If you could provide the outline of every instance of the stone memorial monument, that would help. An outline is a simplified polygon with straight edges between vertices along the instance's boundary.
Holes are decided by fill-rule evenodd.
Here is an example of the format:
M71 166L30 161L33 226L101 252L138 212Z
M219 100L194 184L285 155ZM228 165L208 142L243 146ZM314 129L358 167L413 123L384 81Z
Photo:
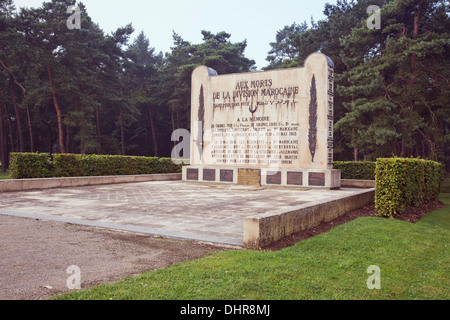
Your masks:
M313 53L306 59L304 67L260 72L218 75L216 71L205 66L196 67L192 75L190 166L183 167L183 181L266 186L313 187L334 189L341 187L340 170L333 170L333 102L334 64L328 57L320 53Z

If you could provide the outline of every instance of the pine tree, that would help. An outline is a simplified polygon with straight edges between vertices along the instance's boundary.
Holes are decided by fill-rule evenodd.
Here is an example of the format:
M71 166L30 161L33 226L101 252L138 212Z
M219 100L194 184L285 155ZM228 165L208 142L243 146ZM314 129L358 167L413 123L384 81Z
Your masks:
M445 29L449 22L444 3L437 1L411 1L397 0L383 6L381 12L383 21L382 30L370 30L363 24L341 42L344 48L342 59L351 68L343 74L346 81L338 89L339 94L353 97L352 101L345 104L348 111L336 126L345 133L356 132L352 137L351 145L358 148L368 158L393 155L427 157L436 160L444 160L444 142L448 126L448 116L438 120L436 114L445 114L446 104L442 102L448 94L448 34Z
M150 46L150 41L142 31L128 48L126 54L128 60L126 66L128 67L126 72L130 78L131 105L135 107L136 114L145 115L146 113L148 117L137 117L135 120L140 131L136 132L136 136L147 135L147 130L141 130L150 127L150 134L153 147L153 155L158 157L158 128L159 120L157 122L159 105L156 97L156 93L158 84L158 69L162 64L162 53L155 54L155 49ZM138 145L144 151L148 143L137 141ZM145 118L149 121L142 122Z

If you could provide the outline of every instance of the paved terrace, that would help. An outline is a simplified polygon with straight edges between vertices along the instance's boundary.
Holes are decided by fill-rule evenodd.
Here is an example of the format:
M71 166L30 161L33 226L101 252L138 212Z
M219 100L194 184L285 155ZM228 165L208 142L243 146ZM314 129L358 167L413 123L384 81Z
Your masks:
M244 217L281 212L311 202L334 200L355 194L355 189L326 190L314 189L305 190L282 188L272 188L239 186L207 185L174 181L153 181L145 182L62 188L0 193L0 214L11 215L39 219L50 220L151 234L171 238L188 239L239 246L243 246Z

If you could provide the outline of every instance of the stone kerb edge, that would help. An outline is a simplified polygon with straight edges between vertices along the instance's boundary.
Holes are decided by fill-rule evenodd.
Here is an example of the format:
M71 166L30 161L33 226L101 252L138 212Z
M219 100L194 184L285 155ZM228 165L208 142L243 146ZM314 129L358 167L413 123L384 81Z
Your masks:
M77 177L55 178L29 179L6 180L0 181L0 192L9 192L33 190L69 187L110 184L127 183L153 181L160 181L181 180L181 173L173 173L169 174L134 175L114 176Z
M347 197L314 202L298 206L291 209L280 212L268 213L246 217L244 220L244 247L250 249L259 249L295 233L318 226L322 222L329 222L343 215L348 212L359 208L374 202L375 188L358 191Z

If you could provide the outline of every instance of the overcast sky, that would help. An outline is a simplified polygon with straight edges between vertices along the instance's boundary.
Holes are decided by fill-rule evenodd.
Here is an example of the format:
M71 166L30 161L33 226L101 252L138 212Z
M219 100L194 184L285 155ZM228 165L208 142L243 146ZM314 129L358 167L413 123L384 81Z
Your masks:
M255 60L259 70L268 64L265 59L270 48L269 43L275 41L276 31L294 22L301 23L305 21L310 25L311 15L316 21L325 19L323 12L325 3L336 4L336 0L325 1L321 0L247 0L162 0L158 1L150 0L86 0L78 2L84 3L90 16L107 34L131 22L135 29L132 39L142 30L149 39L156 51L169 52L172 45L172 31L176 32L185 40L195 44L202 42L201 30L207 30L216 33L222 31L230 33L232 42L240 42L246 39L248 44L245 53L247 57ZM39 0L14 0L16 7L38 7L45 1Z

